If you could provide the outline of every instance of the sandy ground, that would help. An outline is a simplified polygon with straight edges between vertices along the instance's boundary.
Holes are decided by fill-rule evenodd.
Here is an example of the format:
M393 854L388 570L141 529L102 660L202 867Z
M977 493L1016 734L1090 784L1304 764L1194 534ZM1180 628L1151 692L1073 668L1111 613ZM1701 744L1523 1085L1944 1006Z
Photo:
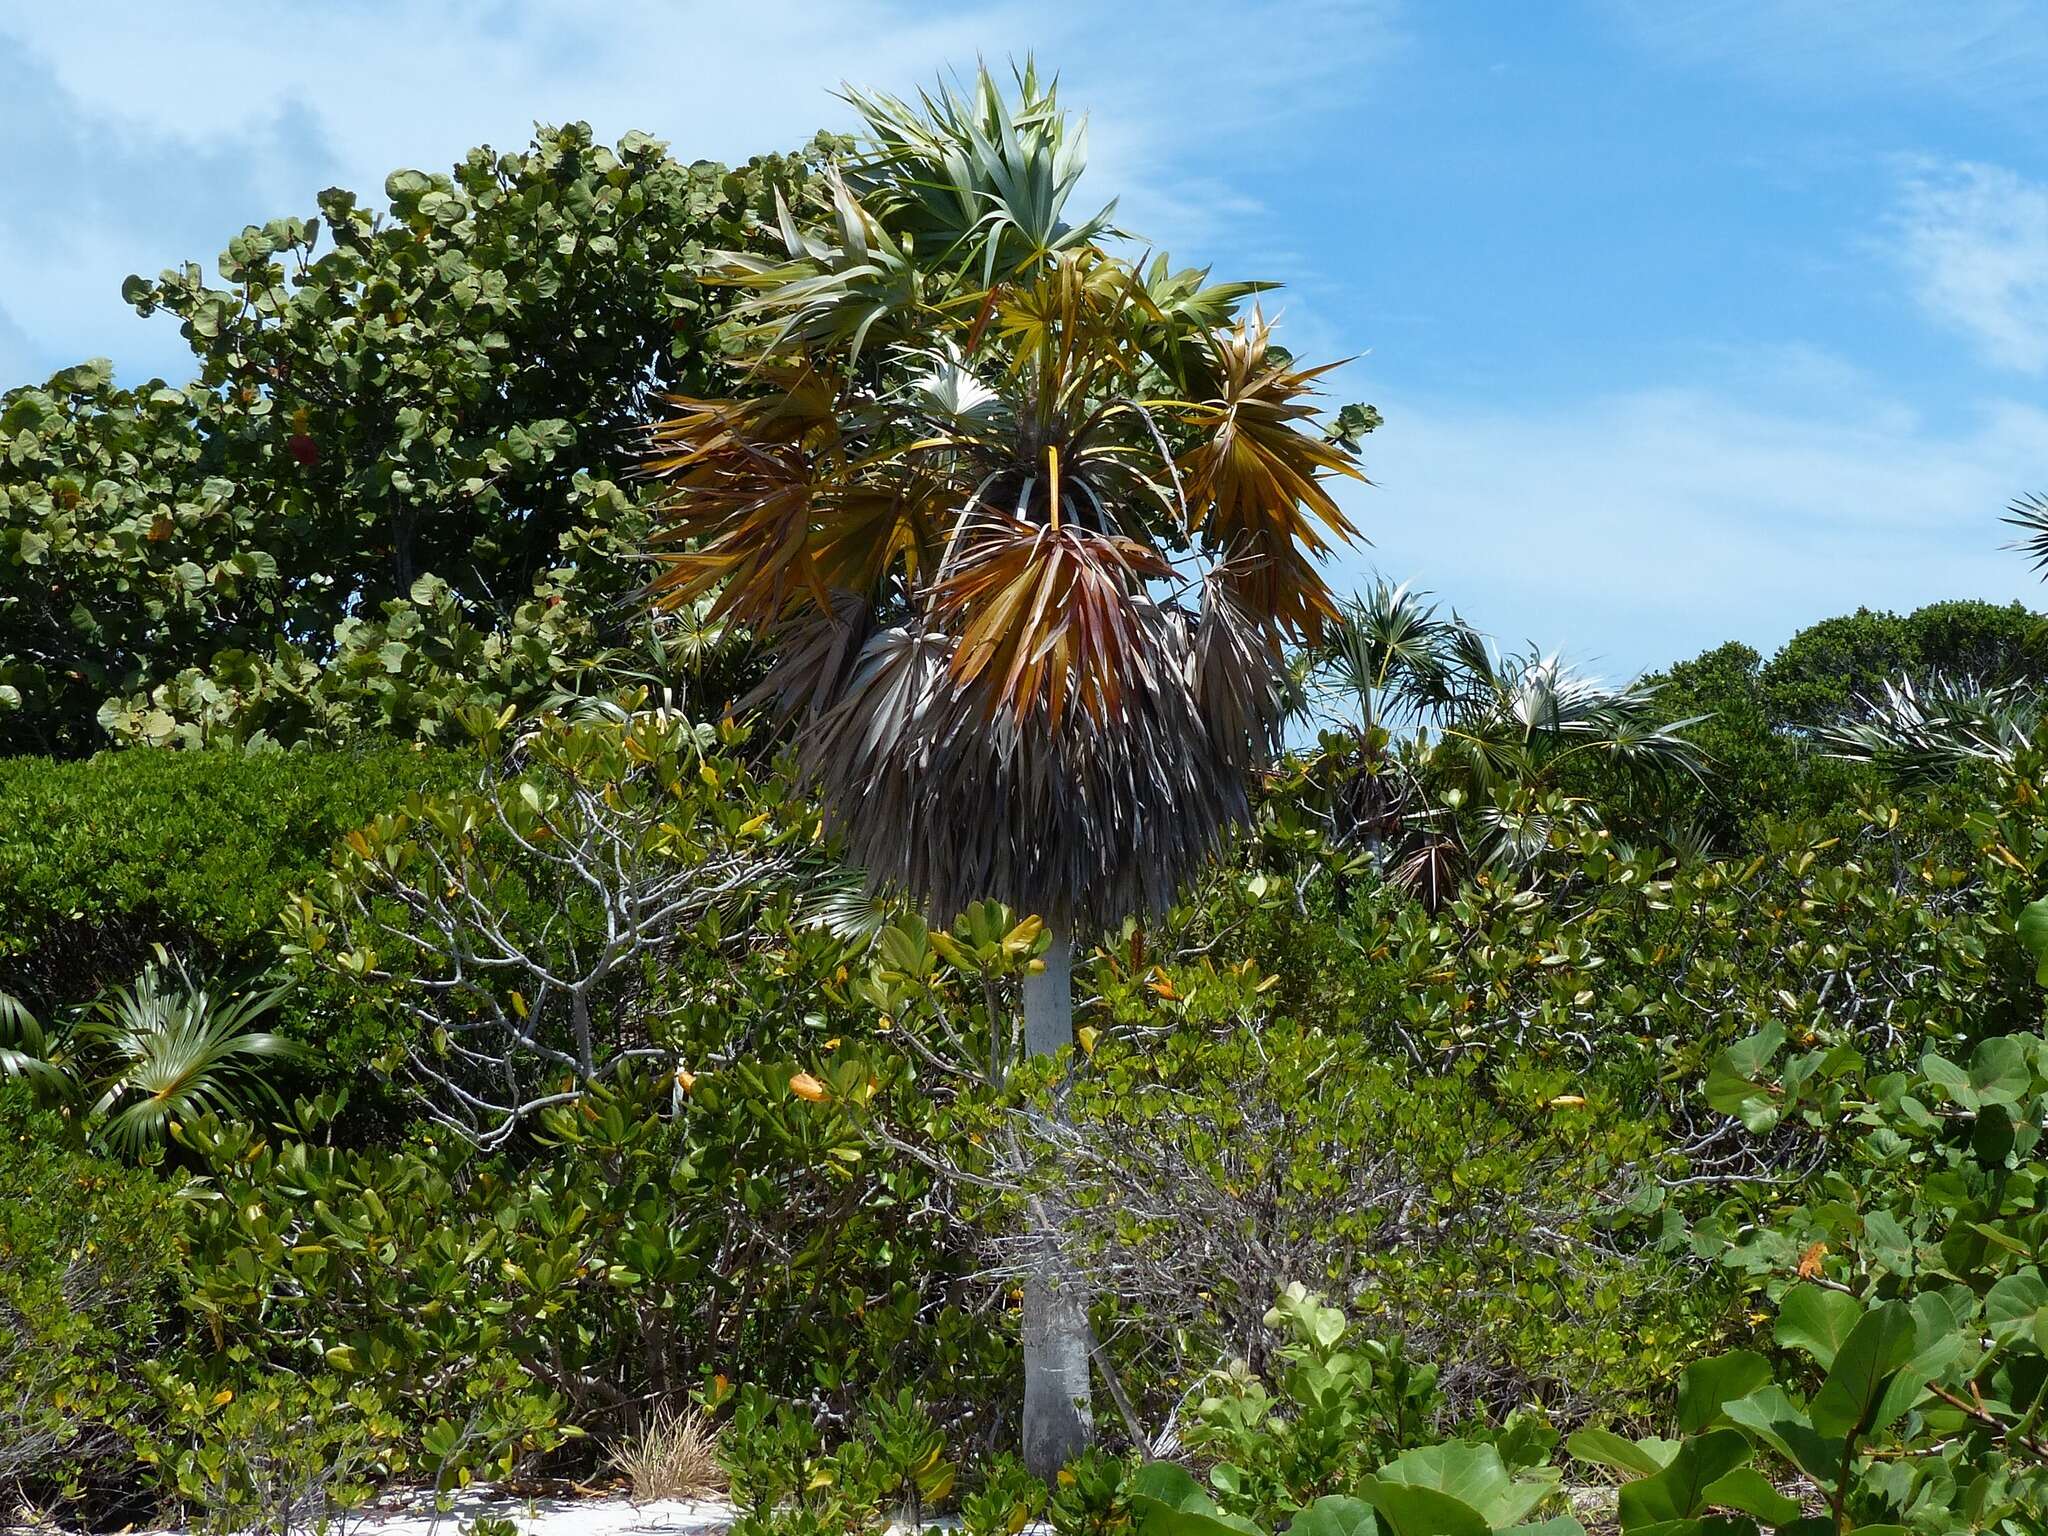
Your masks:
M349 1536L456 1536L462 1527L481 1516L511 1520L524 1536L711 1536L728 1528L735 1511L723 1501L665 1500L635 1505L623 1497L587 1498L517 1498L489 1491L474 1491L456 1496L447 1512L436 1514L430 1497L417 1498L398 1505L374 1505L349 1521Z
M664 1500L635 1505L622 1496L595 1498L516 1498L485 1490L457 1495L448 1511L436 1514L430 1496L392 1504L374 1505L349 1520L346 1536L457 1536L464 1525L482 1516L512 1520L523 1536L713 1536L726 1530L735 1516L732 1506L721 1500ZM954 1524L944 1520L933 1523L942 1528ZM1041 1528L1028 1526L1026 1536Z

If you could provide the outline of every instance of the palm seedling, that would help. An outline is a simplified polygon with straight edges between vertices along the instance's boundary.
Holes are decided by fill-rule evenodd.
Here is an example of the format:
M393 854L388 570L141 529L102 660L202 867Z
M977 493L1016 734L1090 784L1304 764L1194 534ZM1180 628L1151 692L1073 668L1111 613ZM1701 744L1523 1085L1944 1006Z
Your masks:
M260 1071L264 1063L296 1054L296 1048L281 1036L250 1027L275 1006L285 988L223 998L191 976L180 961L147 964L133 983L113 989L88 1005L73 1032L82 1061L90 1064L92 1112L100 1136L116 1149L131 1153L164 1140L173 1126L207 1111L233 1115L251 1093L277 1101L279 1097Z

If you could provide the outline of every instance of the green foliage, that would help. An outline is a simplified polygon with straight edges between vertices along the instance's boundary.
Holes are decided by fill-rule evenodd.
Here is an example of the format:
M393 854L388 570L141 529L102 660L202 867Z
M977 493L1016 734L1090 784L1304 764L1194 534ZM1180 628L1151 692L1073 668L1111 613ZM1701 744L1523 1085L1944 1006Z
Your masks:
M959 1504L960 1529L968 1536L1018 1536L1025 1526L1043 1513L1048 1503L1046 1486L1033 1477L1016 1456L1000 1452L985 1458L977 1470L980 1485L962 1495Z
M756 160L740 171L673 160L660 142L635 132L610 149L577 124L541 130L523 152L472 151L449 175L401 169L386 180L387 213L335 188L320 195L318 216L281 218L235 237L210 278L194 262L123 286L139 313L176 315L198 365L191 384L117 388L99 360L0 396L0 746L70 755L115 736L149 742L344 739L367 722L435 736L463 701L535 704L556 690L575 692L609 649L631 643L647 666L669 659L663 638L629 633L611 606L640 579L629 558L642 526L627 481L637 447L630 433L659 389L704 390L718 373L712 327L726 300L700 280L707 249L746 248L778 192L800 189L820 151Z
M132 984L113 988L83 1008L51 1035L14 999L0 996L0 1016L14 1041L0 1058L0 1074L28 1079L47 1101L64 1102L92 1137L131 1155L162 1145L172 1127L203 1112L234 1113L242 1101L260 1093L274 1103L281 1101L260 1070L260 1062L299 1055L291 1043L269 1032L245 1027L271 1010L286 989L219 997L161 951Z
M1702 1362L1689 1372L1679 1411L1688 1439L1631 1448L1607 1438L1574 1437L1573 1452L1642 1479L1622 1489L1624 1532L1721 1508L1774 1528L1800 1525L1804 1513L1751 1465L1782 1458L1819 1489L1833 1529L2034 1529L2048 1509L2048 1453L2037 1432L2048 1403L2048 1288L2037 1265L2048 1230L2040 1193L2048 1184L2041 1137L2048 1110L2048 1042L2037 1026L1980 1036L1965 1054L1931 1049L1901 1065L1876 1059L1847 1041L1798 1048L1774 1025L1721 1053L1705 1085L1710 1101L1757 1132L1817 1139L1829 1148L1813 1179L1782 1199L1734 1201L1695 1231L1695 1241L1718 1242L1725 1263L1763 1276L1796 1278L1779 1298L1773 1338L1789 1361L1773 1380L1753 1353ZM2008 819L1995 847L2031 847Z
M923 1529L921 1510L951 1493L957 1471L944 1457L945 1437L909 1390L873 1396L848 1435L828 1451L816 1425L795 1406L752 1387L739 1390L720 1437L721 1457L740 1516L733 1526L734 1536L756 1536L880 1532L900 1513L911 1530ZM1015 1533L1009 1519L1043 1497L1013 1464L1002 1464L978 1508L988 1518L1001 1520L994 1529Z
M1815 727L1855 717L1867 701L1879 698L1886 682L1905 678L1921 683L1938 676L1991 685L2020 681L2042 682L2048 661L2040 646L2037 617L2018 603L2002 606L1972 600L1930 604L1904 617L1866 609L1816 624L1796 634L1760 673L1760 689L1767 712L1780 727Z
M888 1167L866 1168L855 1144L819 1131L820 1110L790 1095L791 1066L739 1061L700 1073L670 1120L671 1084L629 1075L541 1118L539 1157L484 1157L452 1135L422 1136L405 1149L352 1152L323 1143L334 1105L297 1107L298 1127L264 1138L246 1126L201 1122L182 1133L217 1197L194 1206L184 1240L192 1276L187 1302L209 1344L196 1356L199 1381L226 1387L250 1372L332 1373L349 1389L367 1387L404 1427L415 1467L504 1471L571 1432L618 1432L647 1400L671 1397L714 1369L783 1390L802 1385L843 1402L885 1374L928 1368L973 1397L1009 1366L1008 1346L944 1303L949 1260L943 1221L897 1214L925 1197L922 1183Z
M1376 1391L1371 1363L1346 1347L1352 1330L1346 1316L1296 1285L1283 1292L1266 1321L1283 1329L1289 1341L1279 1353L1287 1365L1271 1392L1241 1369L1232 1375L1228 1397L1203 1400L1187 1445L1199 1456L1215 1459L1208 1476L1213 1498L1182 1467L1160 1461L1145 1466L1130 1483L1129 1500L1137 1536L1213 1536L1283 1530L1293 1536L1347 1536L1386 1528L1396 1536L1476 1536L1521 1527L1532 1510L1555 1492L1561 1473L1546 1464L1556 1432L1514 1424L1498 1445L1481 1439L1439 1441L1425 1430L1427 1382L1397 1371ZM1549 1522L1560 1533L1579 1530L1575 1521Z
M291 951L350 981L400 1021L386 1065L403 1064L433 1113L487 1144L502 1144L533 1113L635 1061L673 1055L664 978L668 964L693 946L705 957L745 954L752 922L775 896L815 827L814 812L791 797L774 767L757 773L739 753L744 730L691 723L627 697L612 718L571 721L545 714L474 790L417 797L346 836L330 877L296 900L285 921Z
M1286 1340L1276 1352L1278 1364L1272 1388L1241 1362L1214 1377L1195 1404L1183 1438L1189 1450L1212 1463L1208 1479L1229 1511L1270 1523L1307 1506L1329 1491L1355 1488L1367 1473L1395 1454L1431 1440L1441 1407L1434 1366L1411 1366L1399 1341L1357 1340L1347 1317L1295 1282L1288 1286L1262 1321Z
M74 1129L55 1112L37 1108L18 1085L0 1085L0 1483L46 1499L117 1500L133 1493L131 1435L135 1418L149 1397L139 1369L151 1356L157 1331L167 1317L176 1270L172 1193L154 1173L113 1164L77 1148Z
M1930 604L1905 616L1866 610L1821 622L1797 633L1768 661L1741 643L1725 644L1653 677L1657 710L1667 720L1705 717L1688 731L1712 767L1706 783L1670 782L1649 820L1676 833L1698 833L1718 848L1732 851L1756 843L1769 821L1821 815L1871 781L1867 769L1837 759L1818 732L1854 726L1885 711L1893 689L1937 699L1954 692L2020 685L2032 690L2048 679L2040 617L2021 606L1956 600ZM1578 786L1604 801L1612 798L1615 785L1596 779Z
M1689 733L1700 720L1668 714L1652 685L1610 686L1536 650L1503 656L1488 638L1456 614L1445 619L1423 595L1381 580L1343 606L1319 644L1305 656L1304 711L1336 722L1320 734L1316 749L1294 765L1316 814L1354 862L1414 891L1433 909L1479 868L1519 869L1540 860L1559 828L1596 828L1672 778L1699 779L1702 758ZM1599 805L1573 790L1590 782L1607 790Z
M305 1380L286 1375L208 1396L185 1383L158 1376L167 1421L142 1449L140 1459L158 1472L196 1517L186 1527L219 1536L252 1531L266 1536L345 1529L347 1516L368 1501L383 1478L406 1468L405 1456L395 1450L399 1426L368 1391L344 1392L335 1378L324 1375Z
M1056 1216L1081 1267L1117 1275L1126 1299L1105 1308L1159 1414L1216 1353L1254 1352L1272 1294L1292 1281L1327 1289L1382 1320L1382 1338L1352 1350L1325 1388L1375 1424L1351 1423L1344 1436L1398 1451L1435 1419L1436 1370L1410 1364L1411 1356L1436 1362L1456 1416L1541 1400L1574 1414L1592 1402L1646 1398L1715 1313L1710 1291L1674 1295L1671 1263L1608 1230L1614 1190L1662 1139L1645 1117L1567 1102L1592 1085L1521 1068L1492 1083L1470 1062L1435 1071L1392 1065L1357 1024L1335 1019L1310 1029L1277 1014L1258 993L1213 1023L1198 1010L1228 1007L1233 977L1206 978L1191 967L1164 977L1187 1021L1162 1035L1145 1032L1135 1009L1107 1029L1064 1093L1067 1131L1053 1136L1031 1171L1033 1198ZM1242 1400L1209 1386L1219 1411L1259 1417L1265 1407L1248 1379Z
M269 968L278 952L271 934L290 896L327 866L334 843L415 788L451 784L475 773L473 761L457 754L386 747L376 750L251 757L221 752L181 754L117 753L69 764L37 758L0 758L0 985L47 1018L113 983L132 979L159 944L204 974L229 975ZM284 1010L288 1028L297 1031L321 1012L323 998L304 993ZM347 1047L322 1030L344 1063Z

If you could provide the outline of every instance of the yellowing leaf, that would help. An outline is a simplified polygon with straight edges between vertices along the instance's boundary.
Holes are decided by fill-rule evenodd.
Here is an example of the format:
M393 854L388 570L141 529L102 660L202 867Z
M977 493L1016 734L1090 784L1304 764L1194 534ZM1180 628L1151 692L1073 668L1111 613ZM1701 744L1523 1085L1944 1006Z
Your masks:
M829 1098L829 1091L823 1082L806 1072L799 1072L789 1079L789 1090L796 1096L810 1102L821 1102Z

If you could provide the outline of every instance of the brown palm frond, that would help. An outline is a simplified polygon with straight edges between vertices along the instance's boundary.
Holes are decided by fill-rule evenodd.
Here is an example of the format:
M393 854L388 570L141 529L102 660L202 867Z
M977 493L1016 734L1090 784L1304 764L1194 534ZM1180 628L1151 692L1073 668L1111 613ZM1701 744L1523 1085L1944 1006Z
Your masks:
M1126 688L1142 680L1148 669L1140 613L1152 605L1142 586L1146 579L1170 576L1171 568L1155 550L1133 539L1093 532L1072 522L1040 524L1003 514L986 514L973 523L955 569L934 589L933 615L961 636L951 669L962 684L979 685L984 709L1021 719L1042 704L1048 730L1058 733L1072 699L1101 722L1118 712Z
M839 434L837 382L826 374L805 364L762 362L754 374L763 392L742 397L701 399L680 394L660 397L674 415L654 421L647 429L649 444L643 472L652 477L673 477L721 456L780 447L802 447L821 452L836 444Z
M664 557L663 569L649 587L655 606L666 608L685 604L708 592L717 592L709 617L765 627L783 619L806 597L822 609L830 606L814 552L814 482L812 461L798 450L753 450L729 458L702 461L679 479L668 525L655 537L656 547L685 542L690 548Z
M907 579L914 581L935 562L942 528L959 499L951 480L935 475L899 474L834 486L817 497L818 529L811 548L816 567L828 588L871 593L892 569L901 566Z
M1284 711L1284 658L1275 635L1243 608L1236 595L1226 567L1219 566L1204 580L1201 609L1190 647L1190 684L1197 707L1206 725L1211 750L1236 773L1248 775L1278 750Z
M664 523L652 542L663 554L663 569L650 585L650 597L657 607L674 608L717 590L710 617L766 626L782 619L801 596L825 607L826 584L814 551L815 500L821 488L821 465L829 462L840 439L836 397L828 377L808 367L777 367L773 389L759 396L706 400L669 396L674 415L651 426L647 472L670 481L661 505Z
M1257 315L1213 336L1211 345L1220 386L1216 398L1188 405L1185 418L1208 435L1180 461L1192 508L1192 520L1212 548L1231 550L1238 558L1241 596L1256 610L1304 638L1313 637L1336 607L1311 558L1329 552L1333 540L1351 542L1358 534L1325 483L1331 477L1365 479L1354 458L1339 445L1301 429L1316 416L1314 382L1336 364L1302 370L1272 355L1269 325Z

